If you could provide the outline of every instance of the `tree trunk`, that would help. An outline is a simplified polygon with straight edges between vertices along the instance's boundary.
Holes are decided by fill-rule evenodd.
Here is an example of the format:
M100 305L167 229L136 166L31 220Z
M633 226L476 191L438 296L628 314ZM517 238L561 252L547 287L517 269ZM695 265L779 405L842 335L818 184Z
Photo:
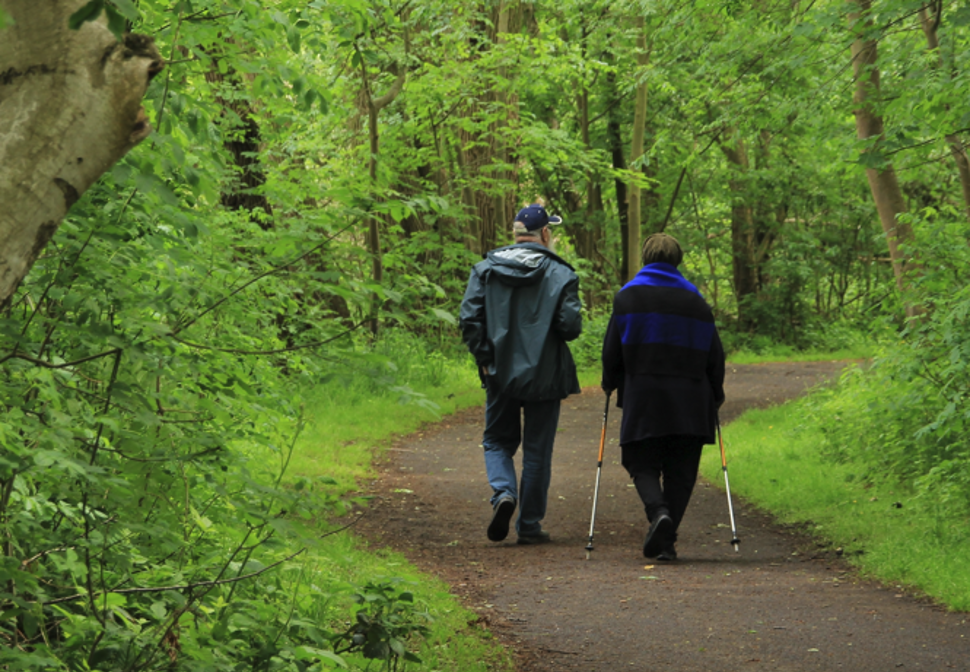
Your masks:
M369 164L369 177L372 190L376 193L377 189L379 142L379 127L378 122L379 112L396 98L403 88L406 72L402 65L394 82L386 94L375 99L372 93L365 60L361 55L360 62L363 94L368 116ZM368 220L368 247L372 260L372 277L375 283L379 285L383 282L383 270L380 229L380 217L372 214ZM379 326L377 314L377 298L372 307L371 331L375 337L378 333ZM408 39L405 33L405 42Z
M604 220L602 190L599 176L589 169L585 176L586 189L584 206L582 194L576 189L570 189L567 195L570 201L569 213L582 214L577 222L566 221L567 230L574 243L578 255L590 262L594 278L603 277L604 260L600 247L604 231ZM580 135L583 145L588 151L592 150L590 127L590 94L588 81L581 77L576 83L577 90L576 103L579 114ZM584 295L584 305L591 310L595 308L599 292L594 291L595 283L591 281L583 283ZM589 31L586 14L581 12L581 58L585 61L588 57L588 45Z
M892 164L886 163L879 168L866 168L866 174L881 224L886 236L897 286L901 292L908 286L907 273L916 266L908 261L900 247L913 244L914 237L910 225L899 221L898 216L906 212L905 201ZM851 50L855 88L853 100L855 105L854 111L858 139L863 140L875 139L875 144L864 152L872 154L884 137L883 121L877 110L880 91L880 74L877 65L877 41L860 38L853 42ZM866 29L871 29L872 21L869 17L871 6L870 0L850 0L858 9L848 16L852 24L862 21ZM912 306L907 306L907 315L916 314Z
M477 254L494 248L499 244L501 232L509 231L512 220L516 212L516 201L507 194L508 182L514 180L514 171L508 168L515 163L505 139L507 129L515 119L515 95L508 93L508 68L504 65L481 65L482 68L491 68L497 82L492 88L470 98L463 110L463 115L469 118L474 126L482 116L494 118L485 129L465 130L458 127L456 157L457 163L465 182L462 192L462 203L470 216L466 218L467 248ZM475 30L471 38L472 58L498 48L507 41L505 35L518 32L524 23L531 28L535 24L525 6L517 0L504 0L500 2L479 3L479 15L488 19L476 22Z
M637 181L632 181L629 188L627 215L626 277L625 281L632 280L641 267L640 235L641 229L641 189ZM631 146L630 165L634 165L643 155L647 100L647 86L645 78L637 84ZM649 57L646 44L645 23L643 16L638 16L636 20L637 36L637 55L638 73L643 77L643 68L647 65Z
M945 135L945 138L958 169L966 215L970 220L970 161L964 143L959 135L953 133ZM940 57L940 47L937 33L942 7L935 7L935 11L931 14L924 5L919 12L921 25L930 51L935 52ZM939 67L943 65L941 57L937 66Z
M150 79L162 69L163 61L151 38L129 34L121 44L107 28L105 18L84 24L77 30L68 29L68 17L87 1L71 0L42 7L27 0L0 0L0 5L15 21L0 33L0 305L6 304L62 221L69 208L109 168L152 131L140 102Z
M614 169L621 170L626 168L625 152L622 143L621 128L619 116L619 102L620 96L616 86L616 76L614 70L610 69L607 75L607 81L610 98L608 111L607 134ZM620 177L616 177L614 181L617 213L617 220L620 224L621 234L621 260L619 281L624 284L630 275L627 267L628 251L627 200L628 201L626 184Z
M734 145L720 144L722 150L732 167L732 176L729 180L729 188L732 194L731 223L731 235L732 265L734 292L738 308L738 322L741 330L752 330L756 325L748 310L748 304L756 298L759 289L756 253L757 247L753 212L749 202L746 185L746 175L749 169L749 162L744 140L736 130L725 135L734 139Z
M261 137L259 125L254 116L252 103L247 98L236 95L224 96L223 90L239 90L245 86L245 81L229 64L224 75L218 67L222 55L214 54L212 66L205 74L206 81L214 85L216 100L222 108L222 132L224 136L224 146L231 156L234 173L233 179L222 189L221 204L229 210L248 212L252 220L265 230L272 228L272 207L267 197L258 191L267 181L259 156Z
M494 172L496 178L500 183L508 178L507 170L504 166L509 163L509 153L504 136L504 130L507 125L508 105L508 96L502 84L507 80L508 76L506 67L502 64L498 69L499 88L495 92L495 98L498 106L505 118L499 117L493 125L492 134L493 160L503 166ZM510 27L511 10L509 2L500 2L495 42L500 48L506 41L505 35L509 33ZM493 197L494 226L508 226L512 217L507 217L506 212L508 208L506 195L502 190L497 190ZM485 249L489 249L493 246L489 244Z

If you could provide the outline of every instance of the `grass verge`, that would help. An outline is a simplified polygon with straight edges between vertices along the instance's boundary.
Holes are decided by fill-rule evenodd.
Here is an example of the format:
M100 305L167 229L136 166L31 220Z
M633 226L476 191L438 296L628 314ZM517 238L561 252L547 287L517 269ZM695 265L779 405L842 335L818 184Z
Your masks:
M797 362L859 360L871 358L875 349L868 345L861 345L837 350L811 350L799 351L789 347L779 346L764 352L738 351L728 354L727 359L730 364L754 364L774 362Z
M805 524L815 537L833 548L842 547L846 558L865 575L899 587L907 587L955 610L970 610L970 539L965 520L949 520L918 504L903 488L887 483L867 483L861 479L862 468L849 462L836 464L819 454L817 438L821 429L803 420L802 399L779 407L748 412L725 428L724 433L732 491L785 522ZM701 470L704 476L723 487L719 450L708 449L703 456Z
M289 465L288 478L334 478L336 491L344 496L354 491L359 481L374 476L372 461L396 439L457 410L484 403L484 394L473 368L462 362L440 364L433 379L418 376L409 381L409 387L362 390L333 381L312 391L307 407L307 426L300 438ZM414 595L413 610L415 622L427 625L428 635L411 640L421 663L409 663L406 669L431 671L464 670L475 672L503 672L515 669L509 654L487 631L476 626L478 615L462 606L442 580L421 573L401 555L383 549L371 550L363 539L341 532L315 547L306 562L310 573L328 583L336 596L328 612L350 620L358 607L349 597L366 584L388 584ZM345 655L348 664L369 670L376 661Z

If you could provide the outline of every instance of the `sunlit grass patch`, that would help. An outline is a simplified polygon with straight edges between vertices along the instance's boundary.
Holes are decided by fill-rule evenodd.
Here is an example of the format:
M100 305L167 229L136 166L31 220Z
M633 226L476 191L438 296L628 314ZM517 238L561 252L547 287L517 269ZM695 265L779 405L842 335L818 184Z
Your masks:
M755 352L744 350L730 353L727 358L730 363L737 364L751 364L786 361L793 362L863 360L873 356L874 348L868 345L858 345L853 347L830 350L809 349L801 351L789 346L777 346L761 351Z
M307 408L308 424L295 452L291 466L291 474L309 477L332 476L343 488L352 489L359 479L373 476L372 460L397 437L406 435L453 412L478 404L484 405L484 393L472 366L455 366L444 386L433 386L418 383L410 387L410 393L392 392L374 396L342 395L342 390L334 383L323 389L317 390Z
M851 462L837 463L825 458L820 451L821 428L806 419L805 399L778 407L748 412L724 428L729 475L733 493L774 514L780 521L806 524L808 530L833 548L842 548L846 558L866 574L889 583L910 586L955 610L970 610L970 537L965 520L953 520L944 512L934 511L899 484L863 477L866 468ZM723 488L720 455L718 449L708 446L702 460L702 474Z

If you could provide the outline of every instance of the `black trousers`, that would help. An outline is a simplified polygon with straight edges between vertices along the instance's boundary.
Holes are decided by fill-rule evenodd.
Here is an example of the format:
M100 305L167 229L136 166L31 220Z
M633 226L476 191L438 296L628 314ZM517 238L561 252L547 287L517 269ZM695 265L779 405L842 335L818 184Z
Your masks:
M646 439L622 445L622 463L632 478L638 493L643 503L648 520L652 522L661 511L666 511L674 522L674 532L671 541L676 541L676 533L688 506L696 481L703 444L701 437L675 435L671 436Z

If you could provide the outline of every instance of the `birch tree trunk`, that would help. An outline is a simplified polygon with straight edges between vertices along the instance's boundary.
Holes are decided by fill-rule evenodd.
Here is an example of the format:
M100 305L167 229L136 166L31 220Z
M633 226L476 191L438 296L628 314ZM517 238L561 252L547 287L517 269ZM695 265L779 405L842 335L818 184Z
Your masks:
M77 31L68 28L68 18L87 0L67 0L39 3L29 0L0 0L0 6L16 23L0 31L0 306L7 304L72 205L109 168L152 131L141 105L149 80L163 68L163 61L151 38L130 34L120 44L106 26L106 19L84 23Z
M909 224L899 221L898 215L906 213L905 201L892 164L887 163L879 168L866 168L866 174L870 188L887 241L897 287L901 292L907 288L907 278L907 261L900 247L913 243L913 232ZM877 44L875 40L858 37L852 44L851 50L855 88L853 100L857 134L859 140L874 140L876 144L867 153L875 149L884 136L884 123L876 107L880 92L880 73L877 65ZM851 23L869 28L873 25L869 16L871 8L871 0L850 0L857 9L848 16ZM915 314L912 308L907 305L907 315Z
M639 270L641 265L640 233L641 225L641 188L636 181L630 183L628 198L627 219L626 274L625 282L631 280ZM634 121L631 146L630 164L634 165L641 157L643 153L647 102L647 84L645 78L638 83L636 91ZM638 70L643 78L642 68L647 65L649 57L647 50L644 17L638 16L636 22L637 34L637 58Z

